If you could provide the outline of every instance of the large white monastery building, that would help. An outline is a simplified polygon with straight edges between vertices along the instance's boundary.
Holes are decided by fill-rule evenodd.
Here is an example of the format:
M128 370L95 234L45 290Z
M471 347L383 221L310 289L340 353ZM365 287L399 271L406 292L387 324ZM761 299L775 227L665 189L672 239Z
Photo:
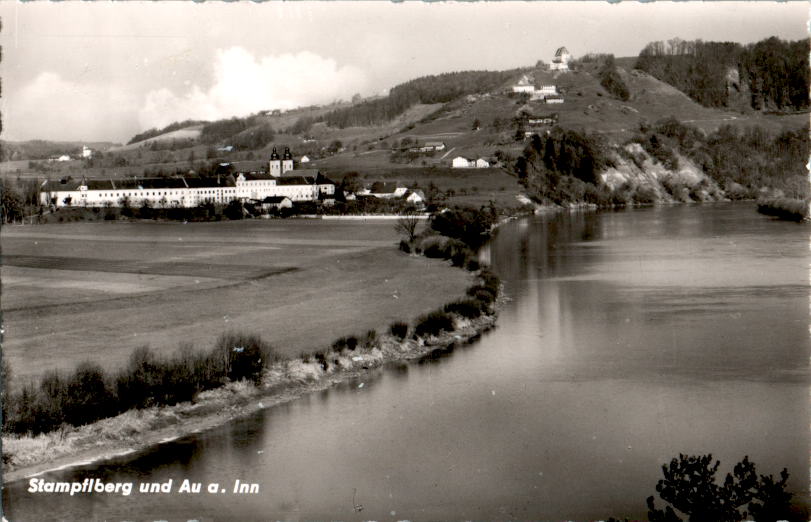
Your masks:
M246 172L206 178L180 176L165 178L95 179L48 181L41 186L41 204L59 207L74 206L94 207L123 206L125 202L132 206L141 206L146 202L156 208L179 207L195 207L207 202L218 204L226 204L234 200L246 202L252 200L261 201L268 197L288 197L292 202L329 200L335 197L335 184L316 169L295 169L289 148L281 158L274 148L268 164L268 172Z

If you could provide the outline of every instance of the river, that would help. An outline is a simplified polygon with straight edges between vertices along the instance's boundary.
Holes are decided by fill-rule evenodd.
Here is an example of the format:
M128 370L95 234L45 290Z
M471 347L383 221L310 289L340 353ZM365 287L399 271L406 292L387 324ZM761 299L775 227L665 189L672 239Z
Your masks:
M476 342L416 363L389 365L361 379L256 414L224 426L114 460L43 475L46 480L79 481L91 476L109 482L164 482L172 478L174 494L27 494L27 481L5 485L3 500L8 520L170 520L371 519L376 520L499 519L592 520L609 517L646 517L645 498L654 493L662 464L681 453L715 455L724 473L746 454L764 474L790 469L790 489L804 499L809 488L809 226L776 221L757 214L751 204L717 204L542 216L510 222L501 228L482 254L504 280L507 296L497 327ZM176 494L183 478L203 485L200 494ZM233 481L259 485L259 494L232 494ZM211 482L227 493L206 493Z

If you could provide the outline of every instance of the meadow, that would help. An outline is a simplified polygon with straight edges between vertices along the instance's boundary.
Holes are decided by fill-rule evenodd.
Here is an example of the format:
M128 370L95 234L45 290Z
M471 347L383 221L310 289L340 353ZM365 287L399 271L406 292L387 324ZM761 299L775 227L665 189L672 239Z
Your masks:
M12 387L55 369L69 371L88 359L111 371L123 367L136 347L147 346L159 354L173 354L181 344L191 344L195 350L208 351L222 333L236 332L260 335L282 358L320 351L342 336L359 335L373 328L383 332L393 321L408 321L447 302L449 296L462 296L472 276L439 260L406 255L395 248L399 239L391 222L339 222L315 220L273 220L263 221L199 223L78 223L32 226L4 226L0 232L2 244L2 307L5 326L3 353L12 368Z

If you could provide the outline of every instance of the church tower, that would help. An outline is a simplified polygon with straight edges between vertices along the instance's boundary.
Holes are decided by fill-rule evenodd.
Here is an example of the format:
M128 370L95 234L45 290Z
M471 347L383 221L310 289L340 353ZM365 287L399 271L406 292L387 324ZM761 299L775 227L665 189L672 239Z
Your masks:
M278 154L275 147L273 147L269 163L269 172L271 176L276 177L280 177L282 174L282 163Z
M285 172L293 170L294 166L293 163L293 158L289 148L285 147L284 155L283 156L281 170L282 174L286 173Z

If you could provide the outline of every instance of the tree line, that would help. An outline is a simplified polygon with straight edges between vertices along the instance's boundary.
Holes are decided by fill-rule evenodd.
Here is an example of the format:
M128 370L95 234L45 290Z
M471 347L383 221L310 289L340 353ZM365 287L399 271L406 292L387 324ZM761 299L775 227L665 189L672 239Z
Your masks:
M359 104L334 110L319 117L302 118L290 129L293 133L305 132L316 122L323 121L332 127L343 128L355 126L370 126L383 124L392 120L416 104L427 104L446 103L465 95L487 93L497 88L516 74L517 70L507 71L467 71L446 73L421 77L398 85L392 88L386 97L365 101Z
M772 37L752 44L744 45L732 42L705 42L700 40L688 41L679 39L651 42L640 52L635 67L657 78L674 86L702 105L710 107L725 107L734 105L737 98L754 110L776 110L781 111L807 109L809 100L809 40L786 41Z

